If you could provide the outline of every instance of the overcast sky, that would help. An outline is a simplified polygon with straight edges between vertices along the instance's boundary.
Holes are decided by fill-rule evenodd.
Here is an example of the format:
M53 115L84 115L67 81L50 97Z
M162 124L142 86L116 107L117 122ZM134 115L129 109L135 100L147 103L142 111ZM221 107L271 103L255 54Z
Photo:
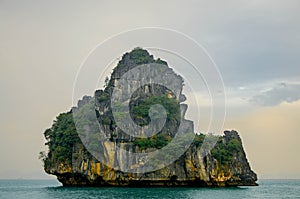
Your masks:
M82 62L97 45L111 36L130 29L152 26L177 30L193 38L205 48L217 65L223 79L227 98L227 115L224 128L239 130L252 169L257 172L260 178L300 178L299 134L300 102L300 1L285 0L219 1L177 1L173 0L157 1L29 1L0 0L0 95L0 178L49 178L43 171L42 164L37 158L39 151L45 150L44 144L43 131L51 125L54 118L61 112L69 110L72 105L72 91L77 72ZM144 39L151 41L152 37ZM157 57L156 51L151 51ZM196 52L186 52L192 54Z

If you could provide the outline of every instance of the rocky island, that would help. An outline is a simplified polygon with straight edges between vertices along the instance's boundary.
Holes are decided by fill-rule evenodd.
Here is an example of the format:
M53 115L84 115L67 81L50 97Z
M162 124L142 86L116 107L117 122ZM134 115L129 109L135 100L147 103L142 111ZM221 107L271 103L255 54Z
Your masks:
M241 138L235 130L225 131L223 136L211 136L217 141L210 151L203 151L206 135L200 133L194 134L193 122L184 118L187 105L182 103L187 99L182 93L183 79L172 70L164 60L156 59L145 50L140 48L136 48L130 52L124 54L112 73L110 78L106 78L106 84L104 90L96 90L93 97L85 96L78 103L77 107L73 107L69 112L62 113L57 117L52 126L44 132L48 152L41 152L40 156L44 163L44 169L49 174L55 175L64 186L118 186L141 187L157 186L178 187L186 186L193 187L256 186L257 176L251 169L242 145ZM86 112L91 108L99 127L94 130L94 126L87 126L92 120ZM140 81L121 80L123 76L133 69L144 72L130 74L130 79L140 79ZM188 142L171 142L177 135L184 138L192 136L192 140ZM156 111L150 107L159 104L164 107L164 111ZM174 85L172 90L158 83L157 77L167 85ZM130 115L131 121L122 126L119 121L125 121L126 115ZM154 78L140 78L139 74L151 74ZM128 92L132 94L129 101L122 98ZM115 106L112 107L112 97L116 93ZM127 113L122 104L126 102L129 106ZM128 134L125 129L135 129L133 133ZM113 91L118 87L122 90L118 92ZM160 149L166 151L159 154ZM158 131L152 135L151 131ZM159 70L150 70L155 67ZM149 125L156 121L155 125ZM164 121L161 116L165 116Z

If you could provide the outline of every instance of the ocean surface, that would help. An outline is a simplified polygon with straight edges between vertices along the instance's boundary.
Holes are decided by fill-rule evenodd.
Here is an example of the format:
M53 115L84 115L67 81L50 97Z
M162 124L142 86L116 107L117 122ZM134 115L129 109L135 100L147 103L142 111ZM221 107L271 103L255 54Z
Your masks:
M205 198L209 199L214 198L224 198L222 199L231 198L300 198L300 180L259 180L258 182L260 186L256 187L219 188L68 188L62 187L60 183L55 180L0 180L0 199L12 199L16 198L27 199L45 199L60 198L74 199L79 198L81 199L90 198L94 199L99 198L111 198L122 199L141 198L145 199L150 198L157 198L161 199L168 198L174 198L178 199L183 198Z

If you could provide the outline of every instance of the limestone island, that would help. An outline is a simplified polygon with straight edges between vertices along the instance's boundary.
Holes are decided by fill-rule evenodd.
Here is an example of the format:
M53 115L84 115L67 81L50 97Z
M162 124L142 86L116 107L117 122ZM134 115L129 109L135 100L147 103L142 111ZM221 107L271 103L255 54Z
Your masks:
M168 66L167 62L160 59L155 59L148 51L141 48L136 48L129 52L124 54L111 74L111 78L106 78L104 90L95 90L94 96L84 96L78 103L77 107L73 107L70 111L58 115L51 128L45 130L44 134L48 151L40 153L40 157L43 161L46 173L57 176L58 180L65 186L120 187L221 187L244 186L257 186L257 176L251 169L242 145L241 139L237 132L233 130L224 132L223 136L209 135L216 140L213 148L208 151L202 150L207 136L203 134L194 132L193 122L184 118L188 106L182 103L187 99L182 93L183 85L183 79ZM127 92L131 93L128 110L133 123L128 123L127 129L132 127L143 130L136 134L128 134L118 123L127 113L122 111L123 97ZM193 139L189 143L172 142L179 130L182 136L193 134ZM151 107L156 104L164 106L166 118L162 128L158 128L164 114L160 112L151 111ZM138 68L140 72L131 74L132 78L138 80L125 82L120 86L121 79L127 72ZM87 113L91 107L99 129L93 132L93 127L87 126L91 122ZM111 99L114 91L118 86L122 89L115 93L116 97L120 104L115 105L114 110L111 106ZM160 163L172 158L172 154L181 150L185 150L176 160L164 164ZM173 90L159 84L155 84L155 78L162 76L158 81L163 81L164 85L173 85ZM80 121L75 124L76 114L83 116ZM149 127L152 120L157 120L157 126ZM167 153L162 153L158 156L156 152L166 148ZM156 130L160 131L154 135L149 134L150 130ZM152 73L150 77L144 78L139 75ZM160 71L150 69L157 66ZM145 84L141 81L154 83Z

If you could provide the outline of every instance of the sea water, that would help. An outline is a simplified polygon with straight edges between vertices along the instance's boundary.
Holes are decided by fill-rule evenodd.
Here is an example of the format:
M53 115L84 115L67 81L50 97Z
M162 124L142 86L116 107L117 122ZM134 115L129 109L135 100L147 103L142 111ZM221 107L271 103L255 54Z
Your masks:
M300 180L258 180L259 186L255 187L218 188L90 188L62 187L58 181L54 180L0 180L0 199L12 199L16 198L25 199L45 199L60 198L74 199L78 198L82 199L89 198L104 198L111 199L109 198L123 199L140 198L144 199L151 198L157 198L161 199L168 198L174 198L178 199L183 198L205 198L209 199L218 198L294 198L300 198Z

